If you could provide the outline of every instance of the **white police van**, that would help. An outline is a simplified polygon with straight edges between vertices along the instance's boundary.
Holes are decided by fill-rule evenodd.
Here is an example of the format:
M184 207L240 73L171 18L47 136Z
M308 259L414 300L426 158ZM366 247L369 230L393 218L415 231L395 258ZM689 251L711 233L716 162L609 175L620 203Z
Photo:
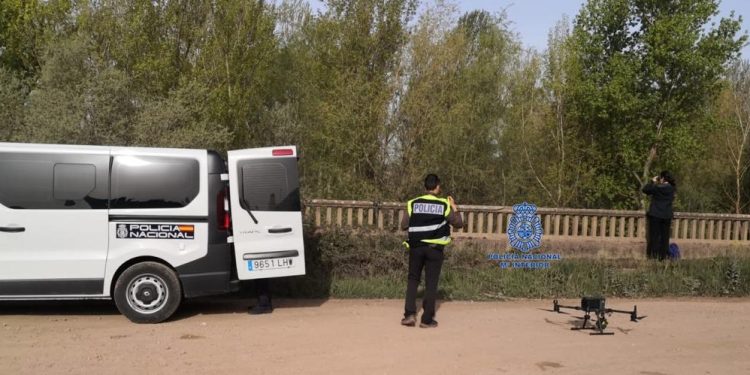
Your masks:
M229 151L226 163L217 152L204 150L0 143L0 300L114 299L119 310L133 322L154 323L170 318L184 298L225 293L236 290L237 280L303 275L305 270L296 147L290 146Z

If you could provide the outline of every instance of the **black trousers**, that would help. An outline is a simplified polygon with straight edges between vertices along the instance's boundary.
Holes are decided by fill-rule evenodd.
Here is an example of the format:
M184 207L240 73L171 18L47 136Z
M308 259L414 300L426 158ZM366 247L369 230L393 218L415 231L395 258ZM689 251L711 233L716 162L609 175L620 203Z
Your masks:
M417 311L416 304L416 299L417 291L420 281L423 268L425 272L425 290L423 300L423 313L420 320L424 323L431 323L435 315L437 291L438 283L444 257L443 250L443 246L433 245L435 246L421 246L409 249L409 263L408 278L405 302L405 316L415 315Z
M266 278L262 279L255 279L255 286L257 295L258 305L265 308L269 308L272 307L271 288L270 279Z
M667 258L672 219L665 219L652 216L647 216L648 225L647 242L647 257L650 259L656 259L663 260Z

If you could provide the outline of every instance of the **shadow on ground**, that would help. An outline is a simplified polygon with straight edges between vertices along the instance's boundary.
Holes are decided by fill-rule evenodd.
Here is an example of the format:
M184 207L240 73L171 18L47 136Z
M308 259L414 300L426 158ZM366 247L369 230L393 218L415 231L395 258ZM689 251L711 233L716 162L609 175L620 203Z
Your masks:
M107 316L120 314L113 301L101 300L83 300L79 301L0 301L0 316L19 315L48 316ZM248 308L255 303L255 299L236 292L236 294L197 298L184 300L178 309L168 321L177 321L200 315L231 314L248 314ZM287 309L313 308L325 303L326 299L279 299L273 301L275 311Z
M255 297L240 293L230 295L206 297L185 300L180 307L170 319L170 321L176 321L189 318L200 315L239 314L248 314L248 310L256 303ZM290 309L311 308L319 307L328 300L326 299L277 299L273 299L274 312Z
M120 314L113 301L101 300L83 300L79 301L0 301L0 316L11 315L48 315L52 316L75 315L115 315Z

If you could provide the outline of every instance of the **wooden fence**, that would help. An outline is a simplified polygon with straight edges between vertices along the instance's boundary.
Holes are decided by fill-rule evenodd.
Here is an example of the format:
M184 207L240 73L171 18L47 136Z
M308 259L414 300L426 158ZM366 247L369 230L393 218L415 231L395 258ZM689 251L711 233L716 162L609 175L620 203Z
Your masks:
M646 233L646 215L639 211L578 209L556 208L538 208L537 214L541 218L544 236L591 238L606 240L644 240ZM313 199L305 202L305 215L317 227L343 227L393 231L397 230L401 219L405 213L405 203L392 202L350 201ZM672 240L710 242L750 243L750 215L689 213L677 212L672 223ZM478 238L497 239L505 237L512 212L512 207L499 206L458 205L464 220L464 228L453 231L454 238Z

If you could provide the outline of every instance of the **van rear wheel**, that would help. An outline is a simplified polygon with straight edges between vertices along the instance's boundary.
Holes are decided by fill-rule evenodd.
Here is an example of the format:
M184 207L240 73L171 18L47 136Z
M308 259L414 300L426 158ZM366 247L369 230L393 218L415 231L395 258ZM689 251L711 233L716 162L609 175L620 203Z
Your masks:
M124 271L116 281L114 291L114 299L118 310L130 320L136 323L159 323L169 318L177 310L182 298L182 293L179 281L174 271L165 265L154 262L141 262L131 266Z

